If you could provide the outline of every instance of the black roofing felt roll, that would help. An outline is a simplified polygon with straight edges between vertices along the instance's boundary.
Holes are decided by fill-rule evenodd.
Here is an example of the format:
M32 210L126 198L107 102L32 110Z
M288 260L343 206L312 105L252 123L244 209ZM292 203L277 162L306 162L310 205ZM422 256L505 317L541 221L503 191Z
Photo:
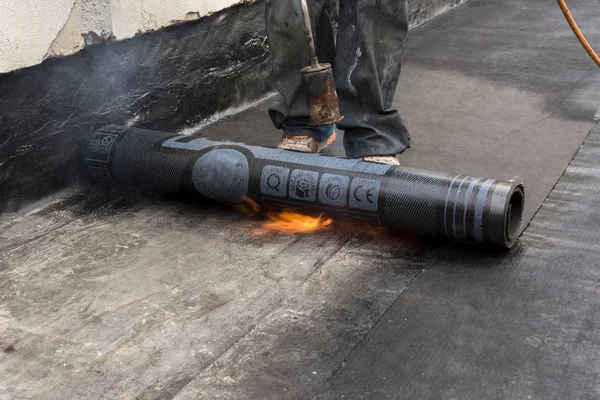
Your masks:
M120 186L134 186L162 193L191 193L229 204L243 203L249 197L261 206L273 206L322 212L336 218L349 218L363 220L391 228L444 237L463 242L488 243L507 248L512 246L519 235L525 198L523 186L520 182L503 181L378 164L359 160L300 153L227 142L217 142L202 138L116 126L106 126L95 132L85 146L84 155L85 165L92 180L108 181Z

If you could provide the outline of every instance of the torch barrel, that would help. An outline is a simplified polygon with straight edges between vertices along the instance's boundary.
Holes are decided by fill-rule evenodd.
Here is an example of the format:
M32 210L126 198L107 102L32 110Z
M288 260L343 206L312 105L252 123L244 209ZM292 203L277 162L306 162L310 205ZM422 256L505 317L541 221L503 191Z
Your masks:
M204 138L115 126L106 126L95 132L85 144L84 159L88 174L93 181L108 181L119 186L134 186L162 193L191 193L229 204L243 203L249 197L263 207L280 207L321 212L336 218L349 218L361 220L395 229L445 237L462 242L486 243L508 248L514 244L520 232L525 195L522 183L427 171L367 162L351 159L293 152L236 143L212 141Z

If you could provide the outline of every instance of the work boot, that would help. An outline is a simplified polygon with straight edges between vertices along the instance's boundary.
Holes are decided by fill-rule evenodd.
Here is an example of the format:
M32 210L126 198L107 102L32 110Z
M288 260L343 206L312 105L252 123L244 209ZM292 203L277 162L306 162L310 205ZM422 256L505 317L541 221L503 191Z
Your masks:
M278 147L282 149L308 153L319 153L333 143L336 138L335 125L325 125L327 126L313 127L317 134L316 137L306 136L286 136L285 133Z
M400 165L399 161L398 161L397 157L393 156L369 156L360 158L364 161L378 163L392 165Z

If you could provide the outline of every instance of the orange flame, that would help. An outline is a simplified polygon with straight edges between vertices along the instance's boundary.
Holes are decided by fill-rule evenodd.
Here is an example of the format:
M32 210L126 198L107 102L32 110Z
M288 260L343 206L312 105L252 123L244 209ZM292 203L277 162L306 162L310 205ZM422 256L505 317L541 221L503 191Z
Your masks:
M298 233L310 233L328 230L334 227L334 220L322 214L318 216L304 214L289 210L283 210L281 211L270 211L265 213L267 220L253 231L257 234L263 234L268 232L285 233L293 234ZM341 222L335 224L336 231L344 233L351 232L359 233L373 237L378 237L380 238L398 236L398 233L387 228L377 226L371 226L365 223L355 222ZM261 208L255 201L247 196L242 203L234 206L238 213L250 216L255 216L261 213Z
M318 216L312 216L290 211L285 210L276 212L275 211L266 213L268 221L264 222L256 232L266 232L299 233L311 233L328 229L333 225L333 220L322 215ZM242 203L234 206L238 213L251 216L256 216L261 212L261 208L253 199L246 197Z
M288 233L311 233L328 229L332 226L333 220L322 215L316 216L316 217L289 211L283 211L279 212L271 212L267 214L268 221L263 224L262 228L268 231Z

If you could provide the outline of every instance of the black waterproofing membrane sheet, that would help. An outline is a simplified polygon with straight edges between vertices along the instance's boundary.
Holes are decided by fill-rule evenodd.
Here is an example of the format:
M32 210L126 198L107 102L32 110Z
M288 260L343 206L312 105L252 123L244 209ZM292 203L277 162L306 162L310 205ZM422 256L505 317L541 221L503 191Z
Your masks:
M600 397L600 319L600 271L598 267L600 212L600 132L597 127L583 145L523 235L518 245L509 255L472 254L468 257L457 248L440 249L425 271L420 273L398 301L386 313L375 328L341 369L322 398L387 398L383 394L423 399L444 398L471 399L512 398L553 399L591 399Z

